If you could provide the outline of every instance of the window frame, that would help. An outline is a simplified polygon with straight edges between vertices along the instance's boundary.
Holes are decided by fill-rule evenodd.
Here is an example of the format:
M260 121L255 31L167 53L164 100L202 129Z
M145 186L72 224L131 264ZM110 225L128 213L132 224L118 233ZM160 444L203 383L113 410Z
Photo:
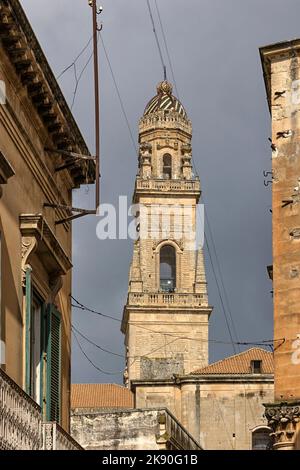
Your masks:
M159 254L159 288L160 292L171 293L172 293L176 292L177 286L177 271L178 267L177 258L177 251L175 247L171 244L169 243L165 243L160 247ZM165 250L168 249L172 250L173 256L173 264L169 264L170 269L171 269L172 277L169 279L162 279L162 264L167 264L166 262L162 263L162 254L163 250ZM168 280L173 281L173 284L171 290L167 290L162 288L162 281L164 280Z
M162 159L162 175L163 179L172 179L173 175L173 162L172 155L168 153L164 153ZM168 158L169 160L169 164L166 164L165 162L165 158ZM167 172L164 171L167 170Z

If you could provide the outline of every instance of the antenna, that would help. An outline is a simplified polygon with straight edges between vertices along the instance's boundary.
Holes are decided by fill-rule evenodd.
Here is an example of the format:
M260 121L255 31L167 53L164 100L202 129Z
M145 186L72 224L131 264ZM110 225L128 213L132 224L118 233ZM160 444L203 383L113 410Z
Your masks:
M165 64L163 68L164 70L164 81L167 81L167 71L166 66Z

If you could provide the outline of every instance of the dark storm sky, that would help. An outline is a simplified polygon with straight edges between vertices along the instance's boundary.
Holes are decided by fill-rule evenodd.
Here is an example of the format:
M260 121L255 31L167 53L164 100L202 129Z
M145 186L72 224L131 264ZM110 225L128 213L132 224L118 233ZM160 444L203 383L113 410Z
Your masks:
M269 146L270 122L258 50L260 46L300 36L300 3L294 0L157 0L164 25L180 97L193 123L193 155L200 175L205 203L213 234L226 290L239 339L243 341L254 341L272 338L272 313L271 284L267 277L266 266L271 263L271 190L264 187L262 171L271 169L271 154ZM162 79L161 66L145 0L102 0L103 37L134 136L137 142L137 124L147 102L154 95L157 82ZM95 309L121 318L126 297L132 241L99 241L96 236L97 218L87 217L73 223L74 247L73 295L83 303ZM101 46L101 111L102 165L101 202L116 203L120 194L131 198L137 166L137 160L108 66ZM22 3L56 76L72 61L91 37L91 11L86 0L23 0ZM117 323L86 312L73 310L73 322L87 337L106 348L123 354L123 339ZM91 63L80 83L73 111L84 136L93 152L93 91ZM210 304L214 306L210 327L210 338L228 342L229 338L212 270L206 253L207 272ZM73 382L121 382L122 373L110 376L99 372L91 366L73 341ZM123 359L99 351L81 339L82 347L99 368L115 372L123 370ZM74 193L74 206L88 207L93 206L93 188L83 187ZM233 353L232 345L210 343L210 362ZM67 100L71 104L74 87L74 75L71 69L59 80ZM79 73L91 53L89 48L77 64Z

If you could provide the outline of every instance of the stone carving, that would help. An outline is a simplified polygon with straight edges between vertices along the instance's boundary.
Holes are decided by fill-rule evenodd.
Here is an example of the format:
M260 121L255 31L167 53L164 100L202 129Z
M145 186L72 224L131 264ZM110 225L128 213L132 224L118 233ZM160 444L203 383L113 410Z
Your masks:
M191 156L192 150L191 144L183 144L181 147L181 151L184 157L185 156Z
M140 152L141 156L149 156L152 152L152 147L150 143L148 142L143 142L140 146Z
M26 271L30 266L28 263L28 260L31 254L36 250L38 243L36 237L23 237L22 240L22 246L21 250L22 254L22 286L25 287L25 283Z
M300 228L295 228L290 232L290 236L294 239L296 240L297 238L297 240L300 239Z
M277 405L266 405L265 415L272 430L273 431L270 435L274 440L273 448L275 449L281 447L292 448L294 444L295 433L297 424L300 420L300 403L294 404L282 403Z
M178 150L178 142L170 143L169 139L165 139L165 140L164 144L158 143L157 144L157 150L161 150L165 148L169 148L174 150Z
M171 83L166 80L165 80L161 82L157 85L157 94L159 95L163 94L172 95L173 89L173 87Z

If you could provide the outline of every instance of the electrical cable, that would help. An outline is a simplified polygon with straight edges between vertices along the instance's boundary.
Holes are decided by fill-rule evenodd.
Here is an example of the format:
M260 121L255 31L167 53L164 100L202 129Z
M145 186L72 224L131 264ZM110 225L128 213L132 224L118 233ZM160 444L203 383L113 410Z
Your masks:
M157 33L155 26L154 20L150 4L149 0L146 0L151 21L152 25L153 31L155 38L159 54L163 69L165 75L165 73L166 67L164 61L161 48L160 45Z
M103 39L103 37L100 33L100 36L104 53L109 67L112 78L116 91L120 104L121 108L130 136L135 152L138 156L138 151L137 147L129 121L121 95L116 79L111 63L108 52Z
M91 365L97 370L103 374L108 375L118 375L124 372L122 371L124 370L114 372L110 371L106 371L101 368L94 363L86 353L82 347L74 330L73 329L73 334L79 348L82 353Z
M174 338L194 341L201 342L215 343L218 344L231 345L232 342L210 339L205 340L203 339L197 339L186 336L180 336L169 333L162 332L158 331L145 327L141 325L133 324L135 327L143 329L152 333L154 333L172 337ZM77 300L71 295L72 300L79 305L71 305L74 307L97 315L106 318L111 319L120 323L123 322L119 319L108 314L104 314L100 312L85 306ZM277 341L283 341L283 338L279 339L270 340L252 341L254 342L247 341L243 342L239 341L233 343L237 345L250 346L265 346L267 347Z
M56 80L59 80L69 69L73 67L81 56L86 50L89 46L90 45L93 38L93 36L91 36L91 37L87 43L81 51L76 57L71 64L66 67L56 78Z
M72 328L75 332L89 343L98 349L108 354L122 358L124 358L124 354L115 353L115 352L108 350L102 347L96 343L91 340L81 332L73 325L72 324Z
M172 78L176 92L177 97L180 101L180 98L177 87L174 71L170 55L168 45L167 40L162 21L159 9L157 2L157 0L155 0L155 4L158 17L161 30L163 39L170 68L172 76Z

